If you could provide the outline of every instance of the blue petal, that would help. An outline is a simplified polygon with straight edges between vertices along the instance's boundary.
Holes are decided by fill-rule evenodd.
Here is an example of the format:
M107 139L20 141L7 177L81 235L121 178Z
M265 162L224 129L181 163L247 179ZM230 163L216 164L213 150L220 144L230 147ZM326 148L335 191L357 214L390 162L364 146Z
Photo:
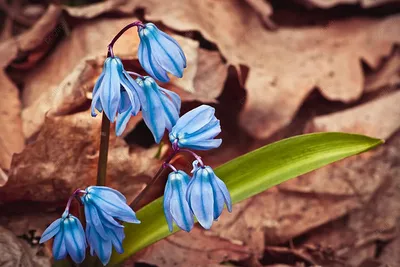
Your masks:
M216 179L213 177L215 176L214 173L210 167L206 167L206 171L208 171L208 175L213 189L214 203L214 220L216 220L221 214L223 210L224 206L224 196L218 184Z
M222 141L222 139L213 139L211 140L203 140L195 142L186 143L182 144L182 143L180 139L178 143L183 145L180 146L183 147L195 150L207 150L219 147L221 145Z
M188 197L188 201L192 211L201 225L206 229L208 229L211 227L213 220L213 213L214 203L213 194L213 190L211 186L207 171L203 168L199 168L194 174L193 182L189 186L187 197Z
M83 262L85 255L86 243L84 231L82 226L79 220L71 215L63 221L64 225L64 237L66 248L68 253L71 257L74 262L79 263Z
M172 190L172 195L170 201L170 211L173 218L176 224L182 229L188 232L193 228L194 220L189 206L185 196L187 189L187 184L188 178L186 178L187 174L181 172L179 173L171 173L168 178L171 184Z
M129 76L129 74L124 71L123 70L120 74L120 78L121 84L125 90L124 92L126 93L129 98L130 104L132 108L132 115L137 115L140 109L140 103L138 95L137 90L142 90L138 84Z
M105 198L114 199L118 198L121 201L126 202L126 197L121 193L119 191L109 187L103 186L90 186L86 188L86 192L89 193L95 194Z
M220 121L214 117L209 121L209 122L195 132L188 134L185 135L185 139L189 139L192 141L197 141L202 140L211 139L215 137L221 132Z
M226 205L229 212L232 212L232 203L230 194L224 182L214 174L214 178L215 178L220 189L223 194L225 202Z
M111 58L107 63L105 67L106 68L101 90L99 90L100 94L100 98L103 109L108 118L112 122L114 122L117 111L119 106L120 96L120 82L118 70L120 68L118 60L115 58Z
M103 226L103 224L99 216L96 206L95 206L89 201L84 201L84 209L86 222L92 226L103 239L108 239L108 237L105 230Z
M181 107L181 99L179 95L174 92L167 90L161 87L158 88L169 97L172 101L175 107L179 114Z
M88 194L88 196L93 202L96 207L101 210L113 217L117 218L123 221L133 223L139 223L141 222L137 219L135 214L133 210L124 202L120 200L104 198L103 197L96 194Z
M142 103L142 112L143 118L146 124L152 133L156 143L159 143L164 134L165 130L165 122L164 111L163 106L159 97L157 90L154 90L153 87L157 86L154 80L147 76L143 83L144 93L146 97L144 106Z
M139 31L140 42L138 52L138 58L141 65L146 71L149 75L162 82L167 82L170 80L168 76L166 71L159 65L158 64L154 58L153 52L151 49L151 47L148 36L149 34L148 30L144 29L143 29Z
M123 239L125 238L124 231L122 228L107 228L107 232L111 240L111 242L115 248L115 249L118 253L122 254L124 251L122 243Z
M179 117L179 112L176 108L172 101L165 95L161 92L158 92L158 94L161 100L161 102L163 106L165 114L165 126L168 131L171 131L172 128L176 123Z
M183 62L183 68L186 68L187 66L187 62L186 57L182 49L181 48L179 43L173 38L164 32L160 30L159 29L159 34L163 35L166 38L170 41L174 43L178 48L179 53Z
M166 220L168 224L169 230L171 233L173 230L173 221L172 216L170 211L170 207L172 194L171 186L169 180L167 180L164 191L164 195L163 202L164 213Z
M105 74L104 69L103 71L96 82L92 94L91 110L91 114L94 118L97 115L95 111L96 108L99 112L102 112L102 108L100 100L100 94L101 88L103 84L102 84L104 77Z
M67 255L67 251L64 239L64 233L62 229L55 237L54 239L52 252L55 260L59 260L64 259Z
M112 244L111 240L106 240L102 239L100 235L97 234L93 227L87 227L86 230L87 235L89 244L91 248L91 253L94 251L99 258L101 262L105 265L109 262L111 256L112 248Z
M50 224L50 226L46 228L46 229L42 235L40 240L39 243L43 243L47 241L57 234L60 230L60 224L62 220L61 218L58 219L54 221L54 222Z
M125 129L132 115L132 107L129 108L129 109L122 113L118 114L116 122L116 134L117 136L121 136Z
M171 133L177 136L182 132L187 133L192 133L200 129L212 119L215 113L215 109L207 105L202 105L188 112L181 116L172 130Z
M183 76L183 70L186 63L185 58L182 57L183 52L180 47L176 42L171 41L172 38L166 38L165 35L160 34L161 31L152 23L147 23L145 31L147 30L150 34L145 33L147 38L149 39L154 58L159 65L164 69L176 76L180 78Z

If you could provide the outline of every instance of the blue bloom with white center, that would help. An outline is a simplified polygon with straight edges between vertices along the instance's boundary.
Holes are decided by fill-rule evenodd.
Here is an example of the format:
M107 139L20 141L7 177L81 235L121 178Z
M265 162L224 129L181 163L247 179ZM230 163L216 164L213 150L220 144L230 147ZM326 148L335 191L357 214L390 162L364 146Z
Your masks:
M221 132L220 121L214 116L215 109L207 105L202 105L188 112L179 118L169 135L170 142L181 148L186 148L198 150L207 150L218 147L222 144L222 139L213 139Z
M128 110L132 115L136 115L140 109L139 95L141 94L141 88L130 76L124 69L121 60L117 57L108 57L105 61L103 70L94 87L93 92L93 97L91 107L91 113L94 118L97 115L95 109L99 112L104 112L110 121L114 123L117 113L122 114Z
M210 229L214 219L216 221L223 211L224 204L226 204L228 211L232 212L232 204L229 192L224 182L216 176L211 167L207 166L201 166L199 167L195 166L192 180L189 181L186 197L192 211L201 225L206 229Z
M193 228L194 220L190 208L186 199L186 195L187 187L190 178L185 172L182 171L172 172L169 174L164 193L164 199L163 204L164 208L164 212L168 225L170 233L173 231L173 222L177 223L177 226L184 230L188 232Z
M186 66L186 58L182 49L178 43L173 38L157 28L153 23L147 23L143 27L139 27L138 31L140 39L140 42L138 52L138 58L141 65L149 75L162 82L167 82L170 80L166 72L172 73L175 76L181 78L183 75L183 71Z
M90 247L90 251L92 255L96 254L105 266L109 261L111 256L113 246L118 253L123 253L122 241L125 237L123 226L114 219L132 223L140 223L134 212L126 203L126 199L119 191L103 186L90 186L85 191L86 193L81 198L82 202L84 206L86 222L86 236Z
M170 131L177 121L179 117L181 102L180 96L171 91L165 89L158 86L154 79L146 75L145 77L136 79L136 81L142 88L143 92L143 96L139 96L141 104L143 118L146 124L152 133L156 143L160 142L166 129Z
M54 258L57 260L63 259L69 254L71 258L75 263L79 263L83 262L87 245L83 228L80 221L74 216L65 211L62 217L53 222L44 232L39 242L43 243L54 237L53 250L52 250Z

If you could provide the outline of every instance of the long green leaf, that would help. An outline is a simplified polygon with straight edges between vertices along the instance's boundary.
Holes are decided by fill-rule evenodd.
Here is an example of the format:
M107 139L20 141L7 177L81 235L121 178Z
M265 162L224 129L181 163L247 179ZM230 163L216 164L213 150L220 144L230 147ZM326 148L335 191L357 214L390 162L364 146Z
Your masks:
M255 195L273 186L331 163L368 150L384 142L383 141L365 136L345 133L316 133L289 138L266 146L234 159L219 167L214 172L225 182L231 194L232 199L235 203ZM125 229L126 237L124 244L125 253L121 254L113 253L110 265L120 263L134 253L170 235L162 208L162 197L147 205L137 212L137 216L141 221L141 225L127 224Z

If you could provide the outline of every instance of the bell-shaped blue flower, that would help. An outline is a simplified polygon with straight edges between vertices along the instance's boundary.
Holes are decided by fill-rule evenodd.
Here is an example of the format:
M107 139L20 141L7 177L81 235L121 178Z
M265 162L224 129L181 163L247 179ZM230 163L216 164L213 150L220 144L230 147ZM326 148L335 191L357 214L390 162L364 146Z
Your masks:
M91 113L94 118L97 115L95 110L105 113L108 119L112 122L114 122L118 112L120 114L129 110L130 114L135 115L139 112L140 108L139 96L142 90L140 87L130 76L124 69L121 60L117 57L108 57L105 61L103 70L96 83L93 90L93 97L91 107Z
M147 23L143 27L139 27L138 31L140 39L140 42L138 50L138 58L141 65L150 76L162 82L168 82L169 78L167 72L171 73L175 76L181 78L183 75L183 71L186 66L186 58L179 44L173 38L157 28L153 23Z
M169 174L164 193L164 199L163 204L164 208L164 212L168 225L170 231L173 232L173 221L182 229L188 232L193 228L194 221L193 216L187 201L186 196L187 188L190 178L185 172L181 171L177 171Z
M43 243L54 237L53 248L52 250L54 258L57 260L63 259L69 254L72 260L76 263L81 263L85 258L85 253L87 245L83 228L80 221L74 216L65 211L62 217L53 222L44 232L39 242Z
M118 253L123 253L122 241L125 238L123 226L114 219L132 223L140 223L132 209L126 204L126 199L119 191L103 186L90 186L85 191L86 193L81 198L82 202L84 206L86 222L86 234L90 249L92 255L96 254L105 266L109 261L111 256L113 246Z
M218 147L222 144L222 139L213 139L221 132L220 121L214 116L215 110L213 107L206 105L202 105L188 112L179 118L169 135L170 142L181 148L186 148L198 150L207 150Z
M181 105L181 99L177 94L173 92L160 87L158 85L153 78L148 76L141 78L137 78L136 81L143 89L143 96L139 95L141 104L143 118L146 124L152 133L156 143L159 143L164 134L165 130L166 129L170 131L178 119Z
M210 228L214 220L217 220L223 210L224 204L226 204L228 211L232 212L232 204L229 192L224 182L216 176L211 167L207 166L195 167L193 177L189 182L186 197L192 211L201 225L206 229Z

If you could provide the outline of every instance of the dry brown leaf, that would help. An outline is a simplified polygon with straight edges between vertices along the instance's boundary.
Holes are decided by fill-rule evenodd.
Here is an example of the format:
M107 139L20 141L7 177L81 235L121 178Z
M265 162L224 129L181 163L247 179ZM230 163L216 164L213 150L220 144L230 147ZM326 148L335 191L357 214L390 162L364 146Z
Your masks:
M385 4L399 2L399 0L300 0L309 6L313 6L321 8L331 8L338 5L345 4L359 4L363 7L365 8L369 8L383 5Z
M250 257L251 253L245 246L239 245L218 237L209 235L205 230L196 227L189 233L181 231L169 237L158 242L147 249L140 257L134 260L138 262L143 262L159 266L215 266L220 263L230 261L237 261L244 260Z
M4 186L7 183L8 179L8 175L0 168L0 187Z
M1 254L0 262L0 266L7 267L34 267L36 266L25 244L24 244L10 231L0 226L0 256Z
M60 7L53 5L49 5L47 10L40 19L31 29L20 35L16 37L11 38L1 43L0 44L0 68L3 68L9 65L9 63L17 57L18 53L25 52L32 50L44 42L47 35L51 33L57 24L62 11Z
M87 111L71 115L56 117L47 117L44 125L36 141L26 147L22 153L14 155L12 164L9 174L9 181L4 187L0 188L0 201L7 202L25 200L47 202L64 202L75 188L84 188L95 183L97 168L101 116L94 118L90 117L90 112ZM138 149L130 149L124 141L111 134L108 169L108 183L125 194L130 198L146 183L159 167L158 161L151 158L156 152L152 150L142 151Z
M22 131L21 106L18 89L2 70L0 70L0 81L2 88L2 96L0 99L0 123L1 127L0 136L0 168L9 169L13 152L14 153L20 153L24 147L24 137Z
M246 1L257 13L263 23L270 29L276 29L276 26L269 17L272 15L273 11L271 4L266 0L246 0Z
M400 107L398 104L400 100L400 91L397 91L366 103L340 112L317 117L311 120L308 126L308 132L319 132L323 131L356 133L383 139L387 139L400 128Z
M383 251L383 252L379 258L382 262L388 266L400 266L400 252L399 254L400 248L400 234L398 234L397 238L387 245L385 247Z
M365 82L365 92L372 92L380 89L387 90L385 89L395 88L400 85L400 48L397 48L390 57L386 60L381 68L367 76Z

